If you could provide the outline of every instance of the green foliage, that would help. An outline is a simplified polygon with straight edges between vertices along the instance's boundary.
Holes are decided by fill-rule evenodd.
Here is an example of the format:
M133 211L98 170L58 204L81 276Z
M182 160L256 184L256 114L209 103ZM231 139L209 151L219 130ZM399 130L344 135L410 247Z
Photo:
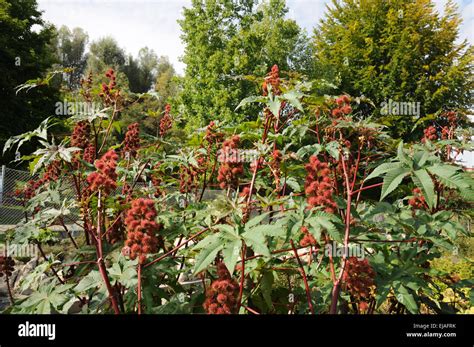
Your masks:
M20 134L35 128L46 118L54 114L54 104L59 98L58 85L53 83L36 88L29 93L15 93L15 87L24 82L44 75L55 60L49 44L55 32L50 25L45 24L37 7L36 1L28 0L14 1L0 0L0 7L0 70L2 77L0 81L0 102L2 106L0 128L0 147L3 147L4 143L10 136ZM14 159L14 153L2 156L1 163L5 164ZM34 147L30 145L23 150L25 155L30 152ZM36 31L31 30L34 25L40 25L42 30Z
M415 139L420 136L420 129L411 135L414 122L418 120L433 120L441 110L458 109L468 112L472 105L473 71L473 48L466 42L456 43L461 19L453 2L448 2L443 16L436 13L432 0L407 0L385 1L381 0L357 2L347 0L339 1L334 0L328 8L326 16L314 31L315 51L315 60L318 76L333 81L339 80L339 91L354 95L364 95L374 102L375 108L368 107L365 111L366 115L373 112L376 120L389 127L394 137ZM420 102L420 115L383 114L381 104L390 100L401 102Z
M295 21L283 18L287 11L283 0L273 0L257 5L257 1L249 0L239 2L215 0L194 0L191 7L184 9L184 19L179 21L183 33L182 38L186 46L183 61L186 65L185 75L180 82L182 90L179 96L179 109L190 126L197 127L202 126L214 119L226 120L235 124L241 121L255 119L256 109L252 108L247 113L240 109L235 111L239 101L254 93L259 88L246 75L263 76L273 64L278 64L281 70L295 68L297 57L301 52L297 45L301 32Z

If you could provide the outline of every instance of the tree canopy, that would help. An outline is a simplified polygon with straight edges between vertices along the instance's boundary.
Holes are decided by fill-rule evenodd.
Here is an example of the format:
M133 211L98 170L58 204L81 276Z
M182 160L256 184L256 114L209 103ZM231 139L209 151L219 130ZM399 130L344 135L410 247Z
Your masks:
M286 19L287 8L284 0L272 0L259 4L254 0L231 1L221 0L193 0L190 7L184 9L184 19L179 21L182 31L182 39L186 46L183 61L186 65L185 76L181 81L180 110L190 125L201 125L215 118L236 122L255 116L248 116L241 110L236 113L235 109L241 99L255 93L256 85L247 79L248 75L263 76L274 63L279 65L281 70L286 70L302 60L297 58L299 52L297 43L301 35L301 30L294 20Z
M391 1L377 0L369 1L333 0L331 5L327 7L327 13L314 32L316 72L333 81L338 81L340 91L356 96L364 95L372 101L375 107L367 110L367 114L372 113L384 124L389 126L395 136L409 136L416 121L423 119L433 119L443 110L456 108L466 110L472 106L473 70L473 49L466 41L457 43L461 19L454 4L450 0L446 6L444 16L437 13L431 0L395 0ZM381 104L390 100L401 102L420 102L420 112L419 118L408 115L383 114Z

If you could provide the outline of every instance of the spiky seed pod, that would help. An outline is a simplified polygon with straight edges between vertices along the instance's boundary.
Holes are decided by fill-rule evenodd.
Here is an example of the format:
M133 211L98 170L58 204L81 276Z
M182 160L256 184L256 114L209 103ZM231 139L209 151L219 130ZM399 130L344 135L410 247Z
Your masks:
M424 136L421 141L424 143L428 140L433 141L437 140L438 138L437 131L435 126L430 126L423 130L424 134Z
M370 297L371 293L371 289L375 284L375 272L369 263L367 259L360 260L356 257L349 257L347 261L343 276L344 288L354 297L359 300L364 300Z
M147 254L155 253L159 242L156 233L160 230L160 225L156 223L155 219L157 215L153 200L149 199L140 198L132 201L131 206L126 215L125 222L127 233L127 238L125 245L129 253L130 259L135 259L138 257L140 263L144 263Z
M414 188L413 191L413 196L408 202L410 206L414 209L424 209L426 205L426 202L424 196L423 196L420 188Z
M117 177L116 169L118 157L114 150L108 150L100 159L95 161L95 166L97 170L88 175L87 180L88 181L90 190L93 191L101 189L103 193L107 195L116 189L117 185L116 181Z
M91 129L90 124L88 121L79 121L75 126L72 133L70 142L72 147L77 147L83 149L84 149L88 146L89 142L90 132Z
M163 137L165 136L167 132L171 129L172 125L172 119L170 114L171 108L171 107L168 103L165 107L165 112L162 118L161 117L159 128L160 126L160 136Z
M262 92L264 96L268 95L268 87L270 84L273 95L277 95L281 94L280 83L279 68L277 64L273 65L270 72L266 76L262 86Z
M236 281L232 279L224 263L221 262L217 264L217 269L218 279L212 282L211 286L206 290L206 299L203 306L208 314L232 314L236 313L239 287Z
M123 153L124 157L127 152L129 156L131 158L135 158L137 154L137 152L140 147L139 128L139 124L137 123L133 123L128 126L128 131L127 131L125 136Z
M330 174L330 170L327 163L319 161L319 159L315 156L311 156L309 163L305 165L307 173L305 185L305 192L308 204L312 207L323 206L326 213L335 213L337 206L332 197L333 195L333 180Z
M221 163L218 171L218 175L217 179L221 188L221 189L232 188L237 189L238 185L239 178L244 172L243 168L243 164L239 160L238 155L238 147L240 143L240 137L236 135L229 139L223 142L223 143L220 155L220 159Z
M306 226L302 226L301 228L302 234L303 232L303 237L300 242L300 246L304 247L313 246L317 247L318 246L318 242L317 241L314 237L309 231L309 230Z

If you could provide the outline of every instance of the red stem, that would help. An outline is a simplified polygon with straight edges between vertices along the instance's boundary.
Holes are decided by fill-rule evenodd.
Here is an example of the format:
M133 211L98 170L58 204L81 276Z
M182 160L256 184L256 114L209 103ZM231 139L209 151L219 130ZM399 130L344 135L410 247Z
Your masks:
M299 265L301 274L304 282L307 299L311 314L314 314L314 310L311 299L310 289L307 280L303 265L298 255L296 248L295 248L293 240L290 239L290 243L294 253Z

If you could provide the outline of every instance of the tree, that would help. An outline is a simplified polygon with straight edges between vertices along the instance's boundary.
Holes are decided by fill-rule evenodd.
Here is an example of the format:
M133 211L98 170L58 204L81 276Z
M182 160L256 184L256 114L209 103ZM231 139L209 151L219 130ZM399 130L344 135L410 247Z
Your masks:
M138 54L138 59L141 72L142 86L145 92L151 88L154 81L156 77L156 71L158 64L158 58L155 52L147 47L143 47L145 48L141 48Z
M171 98L175 97L178 91L178 87L175 80L176 74L175 70L172 64L167 57L163 56L159 58L157 65L157 69L155 85L155 90L158 94L161 101L163 105Z
M126 64L120 68L128 78L130 91L136 93L144 93L150 90L156 75L156 71L158 60L156 53L145 46L144 48L140 49L137 59L134 59L132 55L128 55L127 64Z
M88 41L88 34L81 28L75 28L71 31L67 26L63 26L58 30L57 41L57 49L58 59L64 67L69 67L74 68L67 82L70 89L77 89L80 85L80 80L82 77L87 64L87 56L85 53L86 46Z
M0 0L0 102L1 106L0 139L0 144L2 148L5 141L11 136L36 128L42 120L54 114L55 102L59 100L58 88L47 85L32 89L27 93L23 91L15 94L15 87L29 80L41 77L54 62L54 58L50 45L54 35L54 31L52 26L45 24L34 0L18 0L12 1ZM7 163L14 159L10 153L2 156L1 163ZM38 25L40 30L32 30L32 27ZM24 148L23 153L34 147Z
M373 101L375 109L366 110L366 114L373 113L380 122L391 127L394 136L409 136L415 121L422 119L434 119L437 113L444 109L459 109L467 111L472 103L471 91L473 87L473 49L466 42L456 43L460 21L455 5L449 0L443 16L437 13L431 0L399 0L387 1L381 0L367 1L333 0L326 16L314 32L316 66L328 79L339 82L340 91L354 95L364 95ZM401 102L419 102L420 112L419 117L389 112L382 107L391 100ZM413 134L414 139L419 137L419 131Z
M282 70L288 69L297 54L296 49L301 30L293 20L285 19L286 9L284 0L271 0L258 6L255 0L230 1L222 0L192 0L192 7L184 9L184 19L179 21L183 33L182 39L186 45L183 61L186 65L185 75L181 82L182 91L179 97L180 110L191 126L202 125L214 118L224 119L237 122L255 115L247 117L242 110L235 112L238 101L256 92L256 86L243 76L250 75L263 76L273 64L278 64Z
M175 78L175 69L166 56L162 56L156 59L156 65L153 71L152 75L156 75L156 79L154 85L155 93L150 93L142 95L139 99L122 112L122 121L124 125L139 121L142 130L151 135L158 136L160 128L160 121L163 115L163 112L167 103L175 103L171 101L176 97L178 87ZM136 73L129 76L131 92L135 91L132 86L137 76L141 76L146 70L146 66L141 64L142 68L137 64L130 64L136 68ZM144 92L149 91L151 83L148 83Z
M87 63L87 70L95 74L98 74L103 72L107 69L111 67L116 70L124 64L129 63L126 59L125 51L119 47L117 42L114 38L107 36L96 41L92 42Z

